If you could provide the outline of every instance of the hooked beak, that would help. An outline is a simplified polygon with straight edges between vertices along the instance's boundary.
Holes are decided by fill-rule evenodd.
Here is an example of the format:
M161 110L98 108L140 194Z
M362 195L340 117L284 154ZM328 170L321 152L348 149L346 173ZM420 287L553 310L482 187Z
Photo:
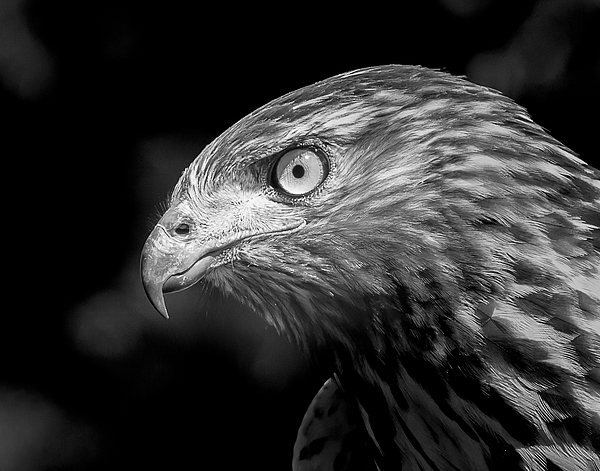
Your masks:
M275 233L290 233L299 230L307 223L302 219L276 221L279 223L268 230L263 229L259 232L253 229L229 231L227 236L216 239L207 239L205 234L192 234L180 231L183 225L187 227L184 211L173 205L162 217L150 234L144 245L141 257L141 277L147 297L158 312L165 318L169 318L163 294L183 290L193 285L202 279L208 271L219 264L218 258L224 251L245 239Z
M141 275L143 284L147 297L155 308L163 317L169 318L163 294L186 289L201 280L222 250L200 246L192 240L177 237L171 233L170 228L174 225L170 222L177 215L172 215L167 212L153 230L145 242L141 257Z

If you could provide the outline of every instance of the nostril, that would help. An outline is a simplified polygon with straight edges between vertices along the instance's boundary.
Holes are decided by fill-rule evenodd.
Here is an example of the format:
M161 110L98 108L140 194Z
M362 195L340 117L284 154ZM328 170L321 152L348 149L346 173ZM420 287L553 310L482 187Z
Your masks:
M184 236L189 234L190 230L190 228L189 224L185 223L180 223L175 229L175 233L178 235Z

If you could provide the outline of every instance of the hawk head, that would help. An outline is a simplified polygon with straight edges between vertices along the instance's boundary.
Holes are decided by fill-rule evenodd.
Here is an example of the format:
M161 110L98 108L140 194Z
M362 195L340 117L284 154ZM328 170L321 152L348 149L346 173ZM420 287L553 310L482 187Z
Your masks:
M591 222L598 221L598 175L531 120L525 110L497 92L438 71L408 66L388 66L365 69L343 74L285 95L249 114L207 146L184 172L172 193L169 206L145 243L142 259L143 282L149 297L158 311L167 316L163 293L184 289L200 281L235 296L303 344L332 341L352 347L365 331L376 334L389 319L399 324L399 342L406 348L433 348L448 351L458 336L466 346L482 341L477 321L478 306L486 306L515 287L515 276L530 276L523 283L542 289L565 277L559 258L590 254ZM545 224L556 225L550 237Z

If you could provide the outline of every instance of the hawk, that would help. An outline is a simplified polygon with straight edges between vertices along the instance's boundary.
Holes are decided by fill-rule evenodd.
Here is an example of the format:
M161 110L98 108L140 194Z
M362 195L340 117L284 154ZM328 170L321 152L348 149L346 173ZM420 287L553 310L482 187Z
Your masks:
M172 193L169 206L145 243L141 261L142 280L150 301L167 318L163 293L183 290L200 281L240 300L312 354L328 360L333 375L316 397L301 426L293 455L293 469L462 470L600 470L600 174L533 122L525 110L500 93L442 72L414 66L388 65L344 73L279 97L240 120L205 148L181 176Z

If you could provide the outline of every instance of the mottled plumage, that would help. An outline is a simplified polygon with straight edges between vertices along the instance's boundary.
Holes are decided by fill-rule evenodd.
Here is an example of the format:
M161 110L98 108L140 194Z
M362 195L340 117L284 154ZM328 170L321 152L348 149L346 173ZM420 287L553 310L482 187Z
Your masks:
M347 73L285 95L244 118L211 143L185 171L173 192L169 208L147 241L141 264L148 295L164 314L163 292L185 288L198 279L240 299L311 352L328 352L349 414L355 463L381 470L600 470L600 175L532 121L524 109L495 91L440 72L418 67L384 66ZM306 196L290 196L273 183L273 166L287 149L311 149L327 160L328 176ZM296 451L295 464L297 470L311 469Z

